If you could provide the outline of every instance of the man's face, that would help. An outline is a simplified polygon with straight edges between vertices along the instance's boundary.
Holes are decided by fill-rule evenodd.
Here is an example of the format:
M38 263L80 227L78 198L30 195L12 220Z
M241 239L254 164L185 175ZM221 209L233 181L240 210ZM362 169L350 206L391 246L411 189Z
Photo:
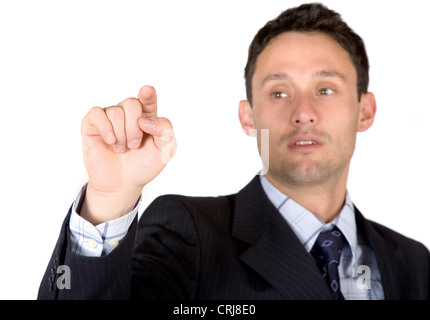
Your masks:
M282 184L305 185L311 183L323 183L332 178L346 180L350 161L354 151L357 131L364 131L372 124L376 106L372 94L363 95L360 103L357 94L357 74L349 55L342 47L329 37L321 33L309 33L287 32L272 40L257 59L255 72L252 79L253 105L246 108L241 103L241 107L246 109L252 119L249 128L270 130L269 141L269 166L267 176ZM260 151L262 142L258 138ZM246 126L241 118L242 126ZM242 109L241 114L247 113Z

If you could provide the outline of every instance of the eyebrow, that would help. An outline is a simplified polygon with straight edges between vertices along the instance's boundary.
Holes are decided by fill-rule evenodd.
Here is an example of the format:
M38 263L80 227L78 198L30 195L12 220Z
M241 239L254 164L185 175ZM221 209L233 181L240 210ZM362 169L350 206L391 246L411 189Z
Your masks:
M345 81L345 76L342 74L336 71L330 70L321 70L316 72L312 75L315 77L322 78L328 78L332 77L342 79L340 80Z
M337 78L343 81L347 81L344 75L336 71L332 70L321 70L314 72L311 77L318 78ZM264 86L267 82L272 81L286 80L287 79L291 77L286 73L277 73L275 74L270 74L263 79L261 86Z
M261 86L264 86L267 82L272 81L284 80L289 78L289 75L285 73L279 73L275 74L270 74L264 78L261 84Z

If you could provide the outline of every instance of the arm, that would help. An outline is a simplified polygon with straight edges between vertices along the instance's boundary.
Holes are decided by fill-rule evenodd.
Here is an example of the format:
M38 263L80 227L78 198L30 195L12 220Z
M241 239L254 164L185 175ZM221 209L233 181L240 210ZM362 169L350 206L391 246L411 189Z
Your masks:
M156 198L147 208L139 221L133 253L133 275L131 287L131 299L136 300L146 299L169 300L186 300L195 299L197 294L199 278L201 246L196 224L192 212L186 204L186 197L171 195L167 195Z
M158 175L175 152L176 145L169 119L157 117L157 98L154 88L145 85L140 90L137 98L129 98L117 105L104 109L97 107L91 109L82 121L82 139L84 160L89 179L80 213L81 217L94 225L121 218L133 209L141 194L143 187ZM137 220L136 216L127 234L115 250L105 256L96 258L79 256L74 253L70 239L70 210L63 224L60 235L40 287L38 299L123 299L129 297L131 277L131 263ZM58 285L65 273L61 266L66 266L71 274L70 289Z
M113 251L122 240L123 237L125 236L138 212L141 201L140 199L133 210L129 213L119 218L109 221L104 222L96 226L93 225L84 219L79 215L82 203L85 198L86 185L85 185L72 206L72 211L70 217L69 227L70 231L70 239L72 247L72 252L78 255L90 257L98 257L106 255Z
M106 256L96 258L92 257L79 256L72 252L72 246L69 240L70 238L69 225L71 211L70 210L63 223L57 243L55 247L40 285L38 295L38 300L76 300L99 299L120 300L129 298L130 296L132 261L132 254L137 224L137 216L134 220L128 232L116 249ZM62 269L64 265L68 268L66 270Z

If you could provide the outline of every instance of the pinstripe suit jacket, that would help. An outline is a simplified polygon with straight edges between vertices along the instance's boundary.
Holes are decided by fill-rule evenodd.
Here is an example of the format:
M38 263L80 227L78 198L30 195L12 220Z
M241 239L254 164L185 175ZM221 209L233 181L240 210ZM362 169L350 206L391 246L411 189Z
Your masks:
M68 227L69 215L65 220L58 241L39 289L38 299L125 299L134 298L157 299L331 299L331 294L313 260L285 221L267 197L257 176L237 194L218 197L190 197L170 195L157 198L147 209L139 221L134 222L126 237L111 254L98 258L76 256L70 252ZM386 299L428 299L430 282L430 252L421 244L378 224L366 220L356 208L357 229L375 252L380 270ZM68 265L71 271L71 289L59 289L56 283L61 273L57 273L58 265Z

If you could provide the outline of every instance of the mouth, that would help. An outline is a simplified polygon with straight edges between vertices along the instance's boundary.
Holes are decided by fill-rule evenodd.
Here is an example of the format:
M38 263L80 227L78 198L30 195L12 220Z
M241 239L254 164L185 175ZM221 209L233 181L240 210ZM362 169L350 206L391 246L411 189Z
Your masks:
M295 144L297 146L315 145L318 143L315 141L310 141L302 140L300 141L296 141Z
M307 133L303 133L305 134L299 134L292 137L288 144L288 147L293 151L301 153L310 153L315 151L321 148L324 144L323 140L317 136L313 134Z

